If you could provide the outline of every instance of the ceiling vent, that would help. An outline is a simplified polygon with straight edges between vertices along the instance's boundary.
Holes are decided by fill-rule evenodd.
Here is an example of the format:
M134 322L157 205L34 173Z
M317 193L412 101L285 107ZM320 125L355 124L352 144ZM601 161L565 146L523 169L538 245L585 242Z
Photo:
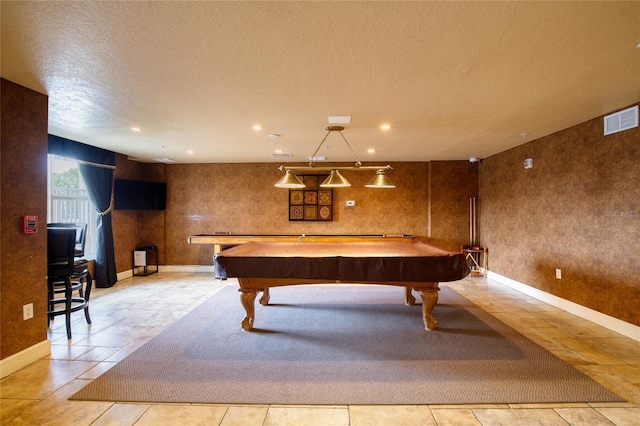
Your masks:
M638 127L638 105L635 106L604 117L604 136L633 128Z
M290 153L274 153L271 155L275 158L291 158L294 156Z
M328 116L328 123L331 124L350 124L351 118L351 116Z

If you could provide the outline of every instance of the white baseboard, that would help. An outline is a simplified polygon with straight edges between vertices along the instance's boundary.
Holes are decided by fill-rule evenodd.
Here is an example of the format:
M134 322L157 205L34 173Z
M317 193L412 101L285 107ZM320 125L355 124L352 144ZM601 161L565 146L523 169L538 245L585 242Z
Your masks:
M120 281L125 279L130 278L133 276L133 270L131 269L129 270L128 270L117 273L117 281Z
M34 345L4 359L0 360L0 378L3 378L36 361L51 354L51 343L48 339Z
M488 271L487 277L499 283L511 288L575 315L595 323L637 341L640 341L640 327L594 310L540 290L490 271Z
M214 265L167 265L165 266L160 266L159 272L207 272L214 273Z

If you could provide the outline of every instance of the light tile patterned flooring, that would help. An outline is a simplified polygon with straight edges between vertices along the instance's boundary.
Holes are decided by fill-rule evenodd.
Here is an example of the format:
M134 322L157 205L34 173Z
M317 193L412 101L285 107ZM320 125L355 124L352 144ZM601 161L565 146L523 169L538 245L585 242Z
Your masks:
M447 285L556 355L629 401L624 403L574 404L483 405L361 406L292 406L165 404L147 404L71 401L67 398L225 286L238 284L235 280L221 281L212 279L211 274L166 272L145 277L136 277L118 282L112 289L95 289L91 302L92 325L88 327L81 312L74 314L72 342L66 339L63 319L57 318L48 334L52 342L52 354L16 372L0 381L0 398L1 421L3 425L192 425L199 424L229 426L278 425L349 425L354 426L379 425L640 425L640 343L613 332L484 278L470 277Z

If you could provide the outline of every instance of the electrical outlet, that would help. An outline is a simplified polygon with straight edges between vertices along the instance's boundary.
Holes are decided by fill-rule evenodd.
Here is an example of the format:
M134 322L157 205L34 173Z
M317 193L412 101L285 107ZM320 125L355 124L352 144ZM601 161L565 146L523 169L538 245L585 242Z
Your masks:
M28 303L30 304L23 305L23 320L27 320L33 318L33 303Z
M562 279L562 276L561 269L556 269L556 279Z

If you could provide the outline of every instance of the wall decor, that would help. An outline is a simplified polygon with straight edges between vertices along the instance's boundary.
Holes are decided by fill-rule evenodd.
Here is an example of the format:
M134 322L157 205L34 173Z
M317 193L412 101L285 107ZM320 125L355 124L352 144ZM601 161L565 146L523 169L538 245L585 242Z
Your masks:
M333 221L333 190L330 188L320 188L319 183L326 179L327 175L300 175L299 177L306 186L301 189L289 189L289 221Z

